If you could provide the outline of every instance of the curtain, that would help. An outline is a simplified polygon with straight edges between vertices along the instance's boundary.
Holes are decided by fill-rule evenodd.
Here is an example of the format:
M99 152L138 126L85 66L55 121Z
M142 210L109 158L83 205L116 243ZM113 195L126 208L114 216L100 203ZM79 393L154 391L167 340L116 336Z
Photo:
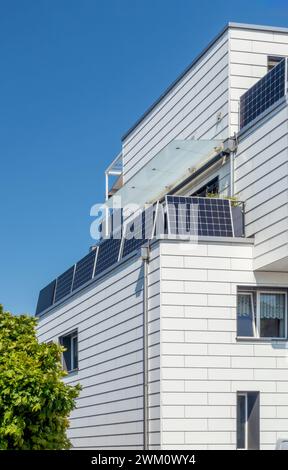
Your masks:
M252 309L251 302L252 299L250 295L239 294L238 296L238 300L237 313L239 317L251 317L252 313Z
M277 319L281 320L284 319L285 311L285 294L270 294L260 293L260 315L261 319Z

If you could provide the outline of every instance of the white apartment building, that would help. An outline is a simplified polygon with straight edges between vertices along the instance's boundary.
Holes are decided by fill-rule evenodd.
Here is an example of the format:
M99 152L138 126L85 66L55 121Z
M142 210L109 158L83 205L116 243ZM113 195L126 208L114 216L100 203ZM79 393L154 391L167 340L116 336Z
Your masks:
M288 258L288 118L287 93L288 28L282 28L230 23L220 33L122 138L122 151L106 171L106 194L109 207L119 195L125 203L156 204L163 209L166 221L163 233L146 240L107 239L41 290L37 308L39 339L44 342L59 341L67 348L63 358L68 374L64 381L71 384L81 383L83 388L72 415L69 436L76 449L274 449L278 438L288 438L288 348L287 325ZM179 237L179 216L173 219L168 206L168 201L185 202L187 211L195 203L199 204L198 237ZM133 220L123 221L124 232L133 226ZM111 175L118 176L110 188Z

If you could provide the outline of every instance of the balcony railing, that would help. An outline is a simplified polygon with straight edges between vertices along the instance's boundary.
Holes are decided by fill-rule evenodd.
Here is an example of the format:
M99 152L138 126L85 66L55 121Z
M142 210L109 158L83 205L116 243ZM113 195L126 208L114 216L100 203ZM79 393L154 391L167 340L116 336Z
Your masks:
M251 122L278 101L285 95L287 87L287 59L283 58L281 61L253 86L244 93L240 98L240 129L241 129Z
M157 236L179 234L189 232L197 236L234 237L244 237L244 204L240 202L231 202L227 199L213 198L166 196L172 200L172 208L167 198L163 204L157 203L147 208L128 222L117 232L117 236L104 239L93 250L50 283L40 291L36 312L37 315L49 308L54 304L66 298L75 291L85 286L95 277L101 277L106 271L123 259L140 249L143 244ZM132 238L128 236L132 226L136 234ZM173 209L173 203L175 207L175 213Z
M112 162L106 170L105 173L105 180L106 178L105 184L106 186L105 191L105 195L106 201L116 192L122 187L123 183L123 162L122 153L121 153L117 155L117 156ZM111 186L111 181L109 181L109 177L113 177L112 185Z

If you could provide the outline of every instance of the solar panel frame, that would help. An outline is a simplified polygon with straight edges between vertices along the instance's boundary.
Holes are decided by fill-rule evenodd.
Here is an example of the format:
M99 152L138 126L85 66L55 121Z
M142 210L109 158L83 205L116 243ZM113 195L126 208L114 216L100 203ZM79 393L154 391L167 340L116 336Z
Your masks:
M261 79L253 86L244 93L240 98L240 130L265 111L267 109L282 98L285 94L286 74L286 60L284 57L280 63L274 67Z
M46 310L48 308L53 305L54 301L55 290L56 284L56 279L55 279L47 285L42 289L40 290L36 309L36 315L38 315L42 312Z
M168 233L172 235L186 236L189 235L204 236L227 237L234 237L234 232L233 221L231 207L231 201L227 199L216 198L194 197L177 196L167 195L165 199L167 209ZM190 228L190 206L197 205L197 232L191 233ZM184 213L186 225L184 228L182 223L179 227L179 207ZM172 213L172 205L176 207L176 211ZM182 215L181 222L183 219L183 213Z
M93 277L97 255L98 248L94 249L84 257L76 263L75 274L74 274L72 290L73 291L90 281Z
M123 232L122 257L123 258L127 256L133 252L139 250L141 246L149 240L153 238L155 231L155 226L157 218L158 208L158 201L155 205L151 205L147 208L143 210L132 219L125 224L125 227ZM127 238L127 232L136 221L137 223L137 228L141 230L133 233L137 236L137 238L134 236L130 238ZM148 231L147 229L146 222L147 214L149 218L148 221ZM138 238L138 235L141 235L141 238Z
M116 238L115 237L103 240L101 244L98 247L97 259L96 264L94 278L110 267L114 264L118 262L121 243L122 236L121 238L120 236Z
M54 302L57 302L68 295L72 292L72 288L75 269L75 265L71 267L58 277L56 281L55 297Z

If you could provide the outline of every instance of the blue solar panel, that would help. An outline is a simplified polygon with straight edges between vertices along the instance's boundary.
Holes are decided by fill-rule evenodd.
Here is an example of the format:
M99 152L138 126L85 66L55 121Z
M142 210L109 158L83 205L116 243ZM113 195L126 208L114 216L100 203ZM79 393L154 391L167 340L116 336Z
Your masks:
M60 300L71 292L74 272L74 266L70 268L65 272L57 278L56 289L55 298L55 302L59 301Z
M111 266L118 261L119 254L121 242L121 237L117 238L112 238L105 240L99 245L96 265L95 276L96 276Z
M94 271L95 259L96 257L97 249L94 249L94 250L77 262L76 267L73 284L73 289L71 290L74 290L78 288L87 282L92 279Z
M101 234L99 238L99 244L108 238L112 238L112 234L120 232L122 230L123 218L123 209L121 208L117 208L113 209L111 208L107 208L107 212L106 215L104 215L102 220L99 226L99 231L101 231Z
M240 97L240 128L242 128L252 121L272 105L285 95L285 58L279 64L272 68L268 73L246 92Z
M53 281L41 290L39 294L38 301L36 309L36 315L50 307L53 303L55 290L56 280L53 280Z
M124 235L124 241L123 252L122 257L124 257L136 250L137 250L149 239L153 238L153 233L155 213L157 206L150 206L145 210L144 210L133 219L126 224Z
M170 196L166 196L168 224L168 230L169 234L184 235L211 236L233 237L233 227L230 201L226 199L194 197Z

